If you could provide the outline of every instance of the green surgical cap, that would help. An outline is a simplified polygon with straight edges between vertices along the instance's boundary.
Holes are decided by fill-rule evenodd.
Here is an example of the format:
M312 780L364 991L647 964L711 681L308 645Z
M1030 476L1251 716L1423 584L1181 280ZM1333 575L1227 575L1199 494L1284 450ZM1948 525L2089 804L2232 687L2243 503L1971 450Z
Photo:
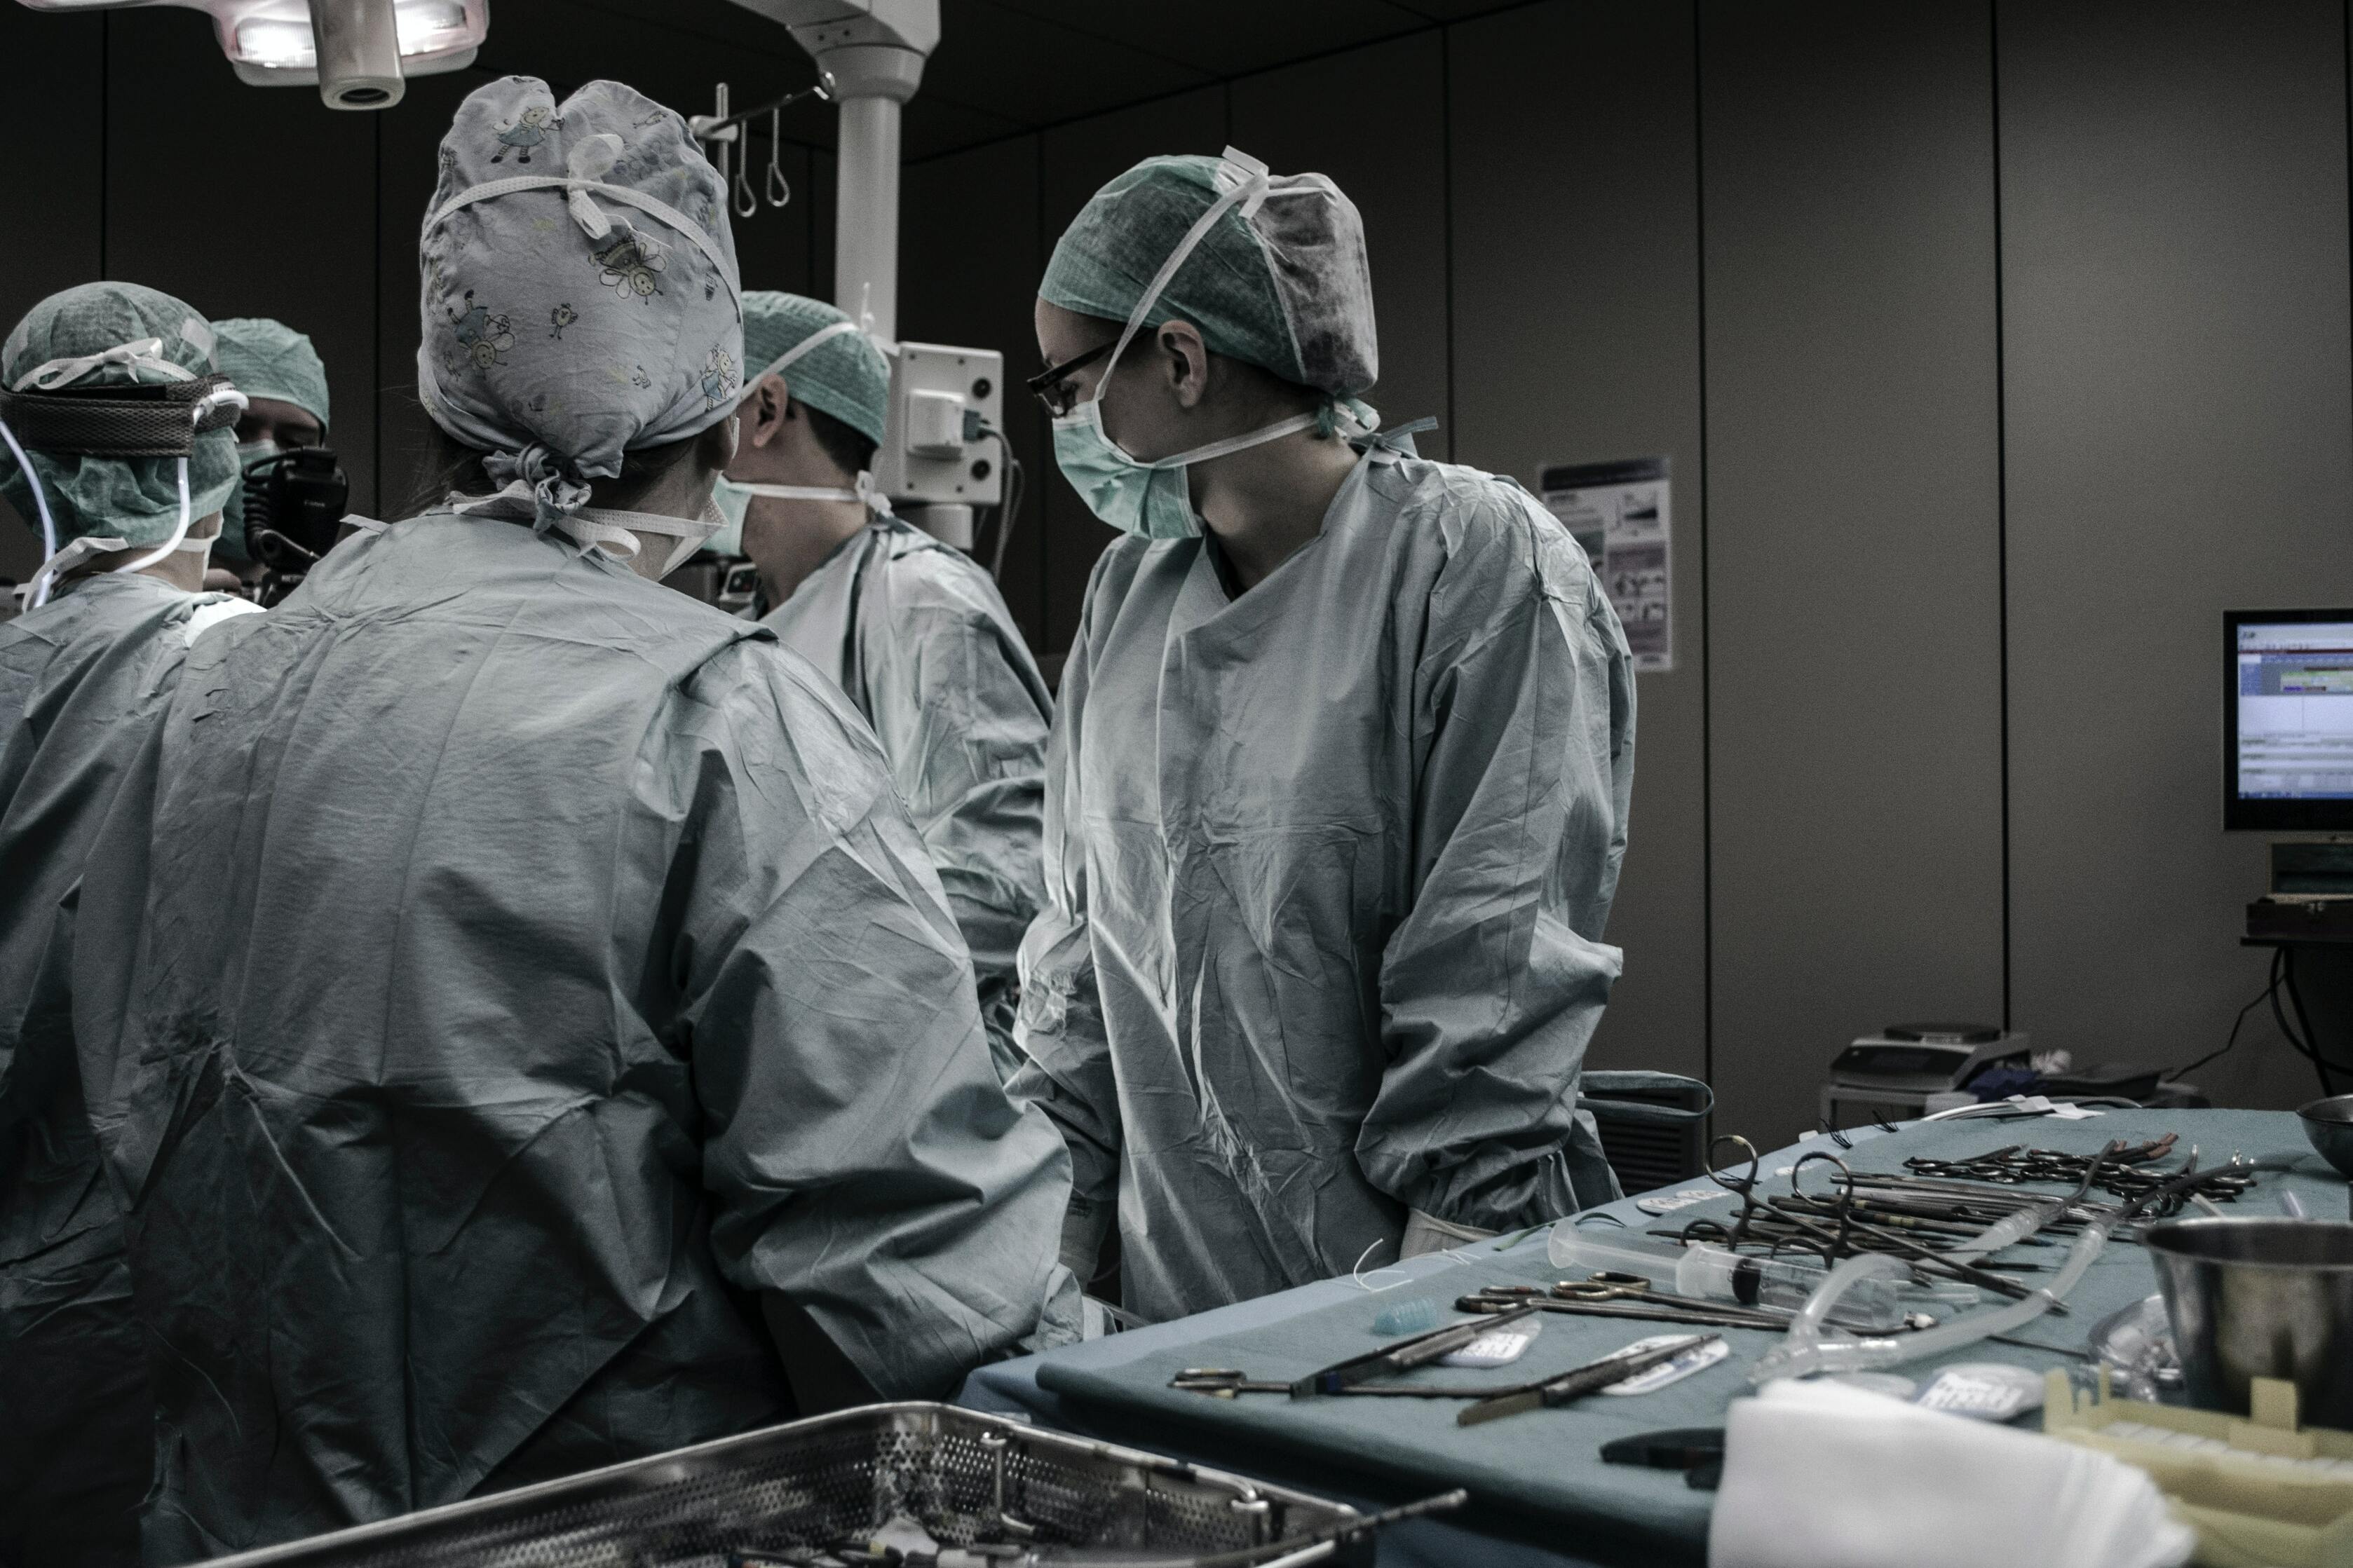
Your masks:
M264 318L230 318L215 322L219 366L238 389L251 397L266 397L290 404L315 417L323 429L330 425L329 392L324 366L310 338L275 320Z
M15 390L51 362L78 360L154 341L152 352L119 355L59 382L57 389L126 384L158 384L181 378L138 359L164 362L198 379L215 373L215 334L210 323L186 303L157 290L119 281L79 286L44 299L17 324L0 351L0 378ZM26 451L40 489L38 500L13 450L0 442L0 493L36 532L42 529L42 501L55 533L43 545L49 552L82 536L120 537L132 545L159 544L171 537L180 522L179 459L168 457L119 458ZM221 508L238 475L234 431L225 427L197 436L186 465L189 517L202 518Z
M880 445L884 440L891 374L888 361L871 337L857 331L831 336L781 370L791 397L839 420ZM777 290L746 290L744 296L744 325L747 394L763 375L776 369L776 362L822 329L849 321L846 313L831 305Z
M1146 328L1177 318L1198 326L1210 351L1256 364L1290 382L1350 399L1373 386L1378 373L1373 302L1362 223L1355 205L1324 175L1267 176L1264 195L1229 205L1185 259L1144 318ZM1039 292L1045 301L1079 313L1124 323L1188 232L1220 196L1261 171L1230 148L1227 157L1165 156L1147 159L1099 189L1056 244Z

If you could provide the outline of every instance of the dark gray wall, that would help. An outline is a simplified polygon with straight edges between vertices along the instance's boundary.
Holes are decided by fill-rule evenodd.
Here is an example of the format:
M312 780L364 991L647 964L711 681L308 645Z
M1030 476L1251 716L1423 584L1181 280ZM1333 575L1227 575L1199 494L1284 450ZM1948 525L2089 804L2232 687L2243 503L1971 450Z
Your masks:
M754 89L807 79L807 58L773 26L727 6L697 14L691 23L601 6L588 27L568 0L501 0L491 41L474 69L410 81L403 104L378 115L326 112L310 89L259 90L237 84L203 14L170 8L93 16L38 15L0 0L0 132L26 153L0 170L0 208L22 216L31 238L0 272L0 323L11 323L46 293L100 276L134 280L178 294L208 316L273 315L311 335L328 369L333 417L331 437L353 479L355 509L391 512L409 495L424 419L413 395L417 322L417 232L435 177L435 149L462 96L495 75L524 70L563 89L596 75L617 77L689 111L708 107L713 81L729 78ZM821 290L830 262L828 153L788 139L782 162L796 188L796 204L738 226L738 247L747 285ZM22 579L37 563L37 541L12 522L0 529L0 575Z
M1989 31L1983 4L1941 0L1902 5L1787 2L1706 7L1700 52L1704 237L1710 737L1716 1084L1734 1107L1781 1131L1811 1122L1820 1069L1840 1037L1905 1016L2000 1019L2003 1004L1998 406Z
M2242 904L2263 888L2263 837L2218 832L2216 741L2221 614L2226 607L2353 604L2347 183L2345 10L2306 0L2232 5L2121 1L2003 7L2000 47L2008 420L2013 1000L2019 1020L2051 1038L2100 1054L2185 1061L2221 1044L2236 1010L2263 986L2263 956L2235 947ZM2277 1104L2310 1094L2308 1073L2277 1045L2240 1051L2200 1075L2221 1091Z
M1663 453L1673 459L1675 670L1639 678L1637 805L1610 936L1628 949L1627 968L1592 1050L1595 1062L1708 1075L1705 678L1708 641L1703 594L1708 468L1702 437L1699 219L1693 13L1688 6L1617 0L1608 4L1533 6L1450 29L1444 46L1450 66L1453 299L1451 416L1456 458L1534 483L1543 465ZM1564 61L1602 61L1608 69L1578 69L1576 93L1556 90Z
M2000 1017L2084 1058L2181 1062L2214 1047L2263 973L2235 942L2241 904L2262 889L2261 839L2225 837L2214 802L2218 616L2224 606L2353 602L2353 277L2348 277L2346 0L1549 0L1513 6L1385 10L1377 42L1221 81L1140 56L1118 81L1009 33L934 64L942 98L911 121L901 313L906 336L1003 347L1012 380L1034 363L1029 302L1052 241L1096 185L1147 153L1240 145L1282 169L1323 169L1357 197L1373 249L1388 416L1444 421L1422 448L1533 481L1545 463L1664 454L1675 464L1677 669L1643 679L1633 843L1611 934L1629 960L1595 1059L1710 1072L1725 1092L1719 1127L1777 1141L1810 1123L1821 1069L1845 1038L1907 1014ZM39 16L0 0L0 132L43 154L0 164L0 204L39 221L0 275L0 319L58 286L103 273L177 288L208 313L279 313L321 338L363 503L396 507L421 426L413 401L414 236L450 106L486 73L620 77L691 110L724 78L743 95L805 79L806 61L748 13L645 0L504 0L480 72L417 83L399 110L365 118L236 86L192 14ZM1036 498L1008 555L1006 595L1042 656L1067 647L1090 567L1109 538L1052 472L1042 420L1017 395L1008 426ZM827 291L832 186L820 113L787 122L797 205L738 226L747 283ZM2290 1103L2306 1081L2260 1020L2237 1053L2200 1076L2229 1098ZM976 105L1018 76L1034 132ZM950 0L952 31L1019 13ZM1266 58L1307 52L1275 17ZM0 536L0 573L24 569L20 533Z

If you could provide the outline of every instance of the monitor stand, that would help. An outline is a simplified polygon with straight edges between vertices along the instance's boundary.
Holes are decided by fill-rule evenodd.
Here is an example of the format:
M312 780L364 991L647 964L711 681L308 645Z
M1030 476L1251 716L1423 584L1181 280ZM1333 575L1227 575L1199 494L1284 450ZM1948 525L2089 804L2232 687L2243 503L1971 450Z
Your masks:
M2276 908L2276 899L2265 899L2249 907L2249 928L2242 945L2273 947L2283 951L2284 1009L2316 1069L2325 1097L2353 1089L2353 900L2329 900L2336 907L2321 914L2287 916ZM2290 918L2309 921L2302 931L2288 923Z

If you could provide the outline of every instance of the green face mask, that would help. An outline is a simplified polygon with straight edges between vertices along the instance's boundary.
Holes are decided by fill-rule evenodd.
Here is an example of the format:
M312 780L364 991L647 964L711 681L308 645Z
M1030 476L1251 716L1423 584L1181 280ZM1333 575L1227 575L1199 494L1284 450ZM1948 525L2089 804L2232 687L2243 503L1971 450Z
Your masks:
M1107 368L1093 398L1054 423L1053 435L1057 465L1098 519L1131 533L1152 539L1196 537L1203 531L1203 523L1190 503L1187 466L1271 441L1316 426L1322 416L1310 413L1149 463L1133 458L1107 436L1101 424L1100 399L1110 374Z
M723 475L715 480L712 500L725 524L703 548L723 555L743 555L742 532L750 502L755 496L788 500L859 501L879 513L888 513L888 504L871 490L869 475L860 472L855 488L797 486L734 481Z

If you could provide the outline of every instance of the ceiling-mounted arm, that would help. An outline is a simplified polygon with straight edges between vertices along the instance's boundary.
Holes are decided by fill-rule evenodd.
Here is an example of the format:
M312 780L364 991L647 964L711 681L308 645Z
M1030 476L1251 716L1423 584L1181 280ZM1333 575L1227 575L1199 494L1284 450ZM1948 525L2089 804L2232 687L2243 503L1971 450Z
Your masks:
M895 342L901 105L916 93L925 62L940 38L938 0L734 0L741 6L784 26L816 61L828 97L839 105L834 302L885 342Z

